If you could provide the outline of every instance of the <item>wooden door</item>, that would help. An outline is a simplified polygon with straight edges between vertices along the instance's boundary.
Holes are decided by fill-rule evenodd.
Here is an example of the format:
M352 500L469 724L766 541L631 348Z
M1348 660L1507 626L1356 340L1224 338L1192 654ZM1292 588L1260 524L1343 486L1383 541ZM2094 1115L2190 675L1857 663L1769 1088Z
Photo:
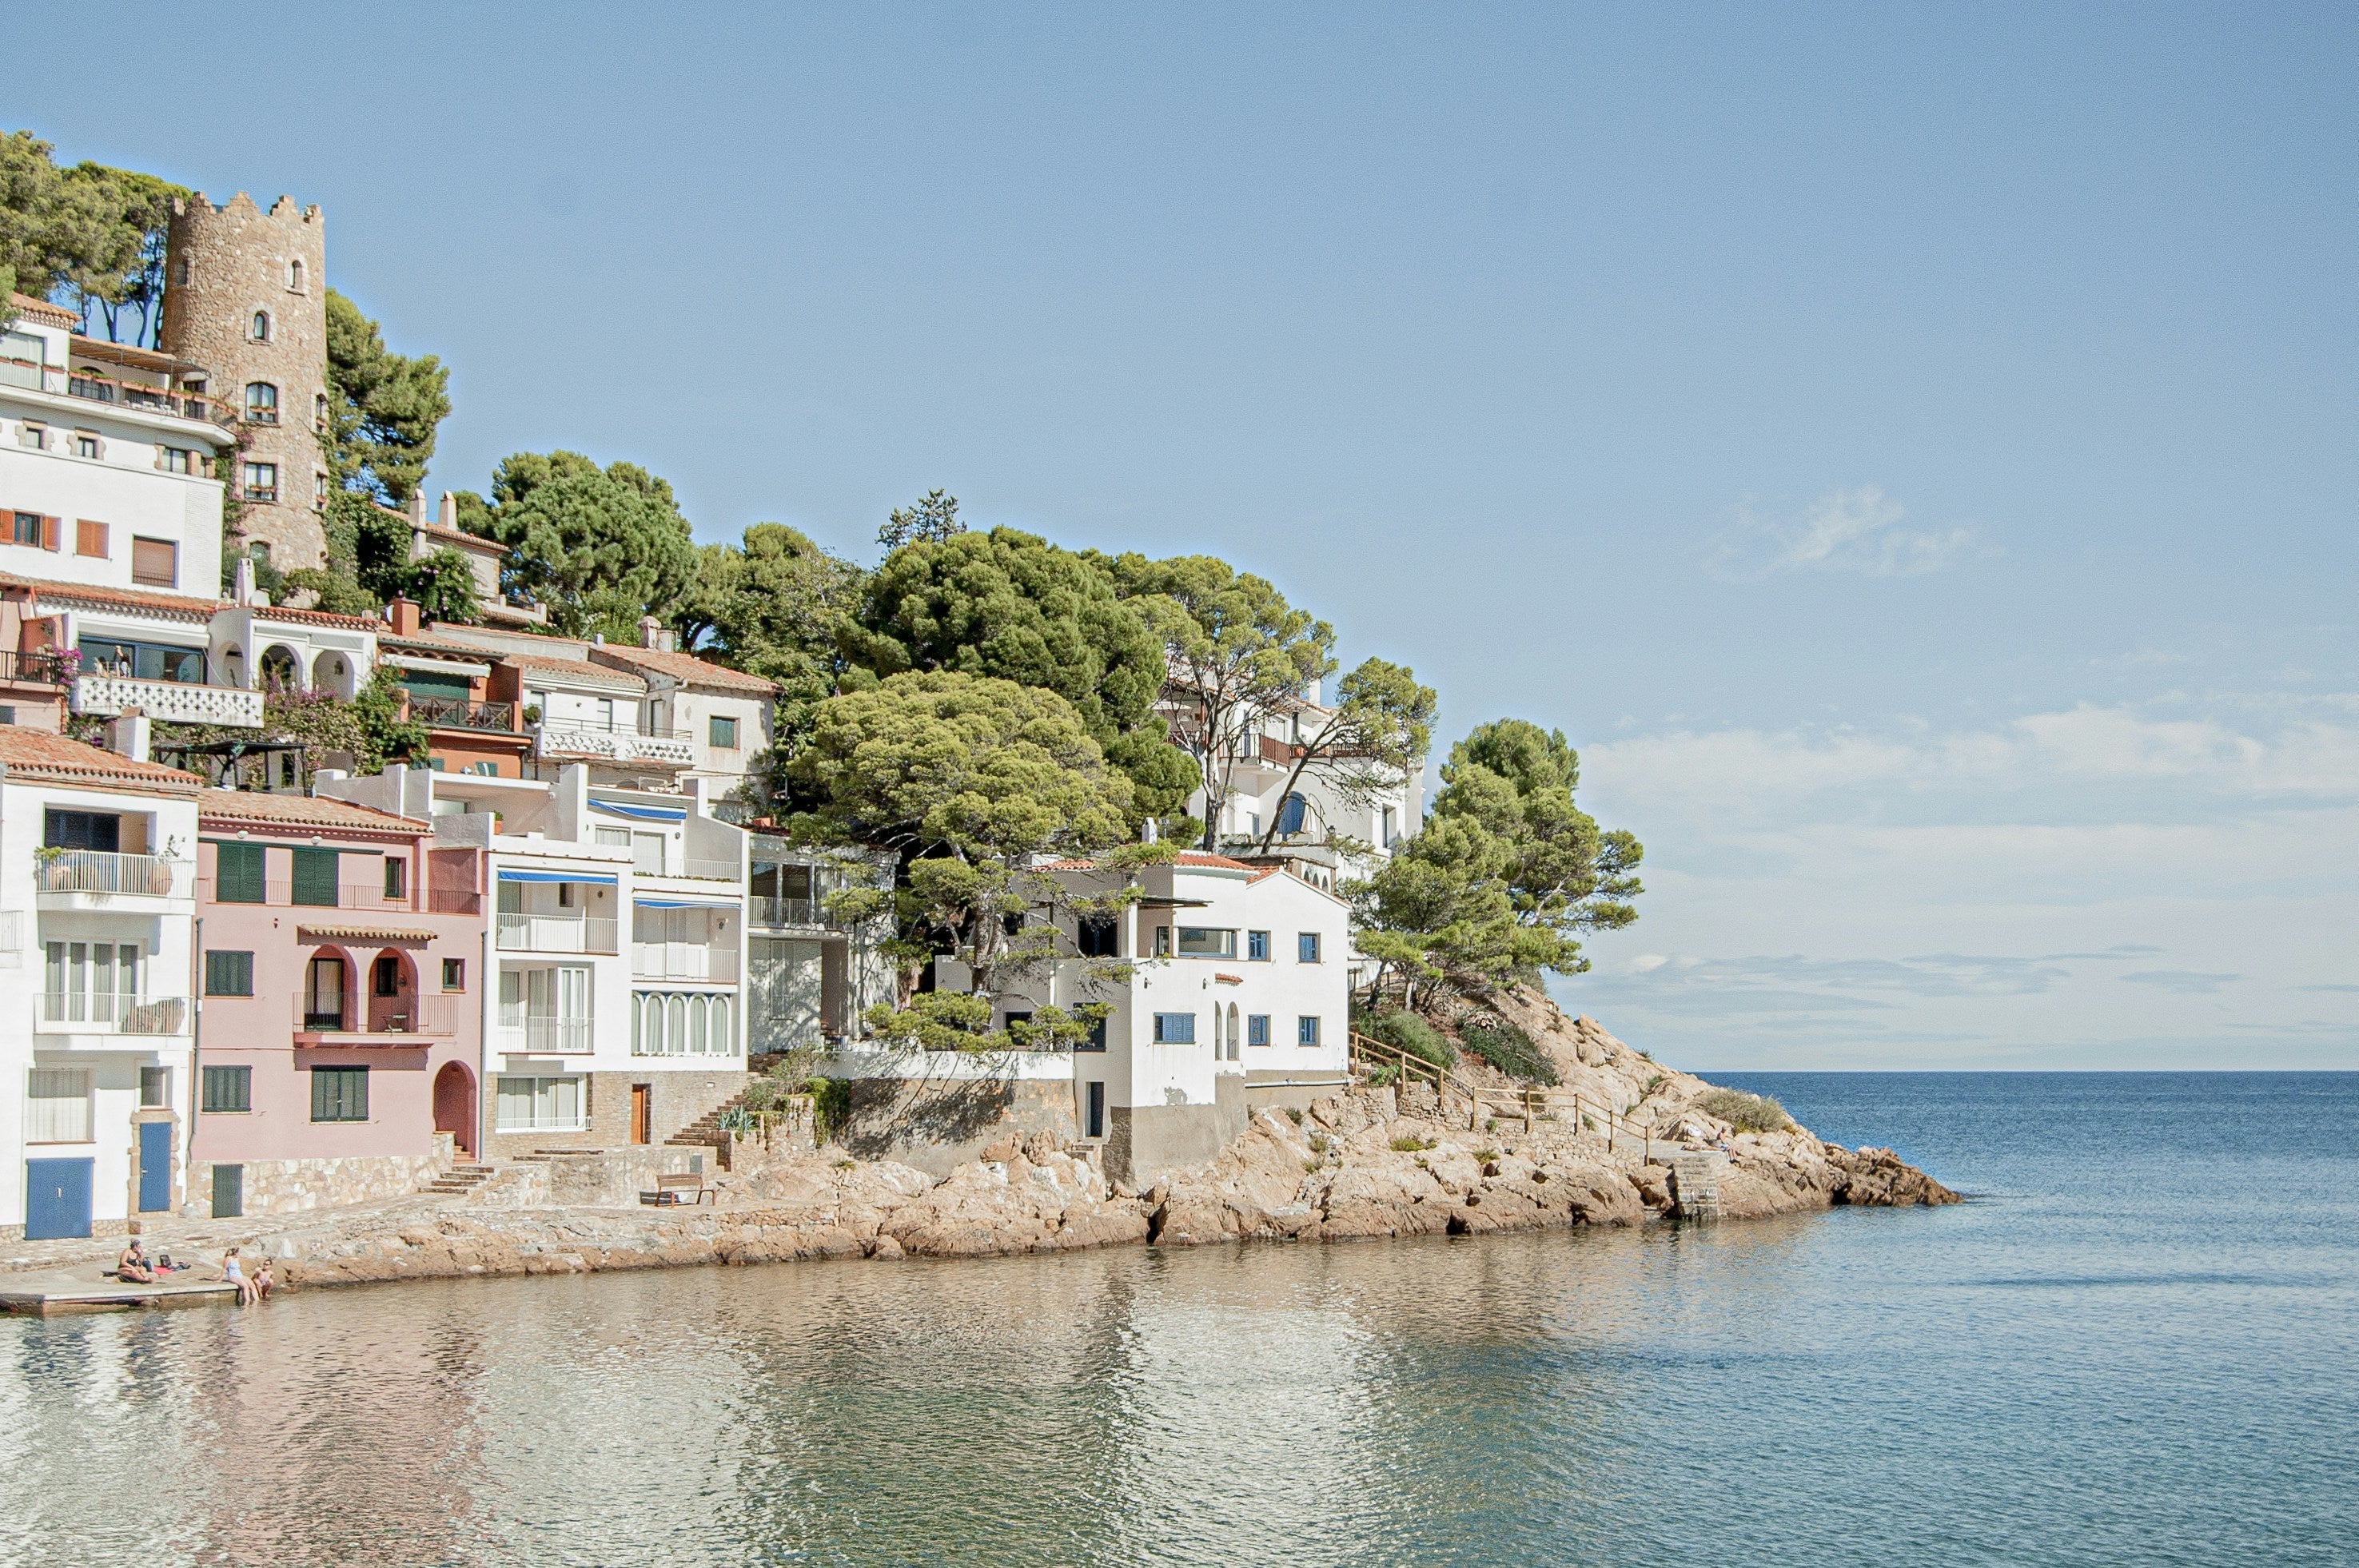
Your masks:
M643 1145L651 1142L651 1085L638 1084L631 1087L630 1142Z

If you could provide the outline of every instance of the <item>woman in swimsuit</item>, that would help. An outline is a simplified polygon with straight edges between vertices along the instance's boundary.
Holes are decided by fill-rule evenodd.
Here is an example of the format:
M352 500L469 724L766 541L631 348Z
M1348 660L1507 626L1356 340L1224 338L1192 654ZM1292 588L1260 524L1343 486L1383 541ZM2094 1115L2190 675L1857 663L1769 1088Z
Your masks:
M219 1275L221 1281L233 1283L236 1288L241 1304L254 1304L259 1298L253 1282L245 1277L237 1247L231 1247L225 1253Z

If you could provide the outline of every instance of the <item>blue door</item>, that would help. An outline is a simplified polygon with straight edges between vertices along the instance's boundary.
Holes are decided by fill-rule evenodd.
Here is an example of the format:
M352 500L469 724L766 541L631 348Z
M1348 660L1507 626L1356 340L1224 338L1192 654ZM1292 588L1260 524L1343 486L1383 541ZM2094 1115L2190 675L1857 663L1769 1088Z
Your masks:
M171 1126L164 1121L148 1121L138 1124L140 1173L138 1206L141 1212L161 1212L170 1207L170 1184Z
M92 1233L92 1159L28 1160L25 1235L27 1239L88 1238Z

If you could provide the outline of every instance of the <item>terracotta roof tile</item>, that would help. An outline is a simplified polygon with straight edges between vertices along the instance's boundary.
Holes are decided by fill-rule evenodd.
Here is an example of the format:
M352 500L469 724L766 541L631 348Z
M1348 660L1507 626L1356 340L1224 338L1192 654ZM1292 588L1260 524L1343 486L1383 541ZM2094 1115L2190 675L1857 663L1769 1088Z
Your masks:
M266 609L256 607L253 612L257 620L300 624L336 626L358 630L382 631L385 624L377 620L311 610L301 610L273 606Z
M1247 871L1253 869L1245 862L1223 856L1200 851L1180 851L1175 858L1175 865L1212 869Z
M586 679L630 689L646 690L646 681L633 673L584 661L531 653L503 652L487 649L482 651L491 662L511 664L523 668L543 670L578 679Z
M204 783L198 775L152 762L141 762L57 734L10 726L0 726L0 760L13 778L120 787L134 786L153 792L195 795Z
M8 301L16 313L55 327L80 329L81 318L75 311L12 290Z
M611 644L592 648L590 656L595 662L657 672L685 685L767 696L777 691L776 684L765 678L707 661L690 654Z
M148 611L209 620L223 605L222 600L0 574L0 585L30 589L39 600Z
M253 825L312 829L345 829L381 832L423 832L429 824L333 798L245 791L206 789L199 795L200 822L242 822Z

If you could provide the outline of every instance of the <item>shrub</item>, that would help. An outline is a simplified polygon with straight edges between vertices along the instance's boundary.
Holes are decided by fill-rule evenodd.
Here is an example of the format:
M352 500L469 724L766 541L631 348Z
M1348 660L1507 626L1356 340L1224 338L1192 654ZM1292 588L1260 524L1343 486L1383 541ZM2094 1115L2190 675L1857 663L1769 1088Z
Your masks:
M815 1143L823 1145L829 1139L840 1133L848 1119L851 1108L851 1087L848 1080L813 1076L807 1081L806 1087L813 1101L813 1133Z
M1460 1044L1468 1053L1510 1076L1527 1083L1554 1086L1560 1080L1553 1061L1517 1025L1503 1021L1470 1021L1460 1027Z
M1367 1083L1370 1087L1379 1088L1392 1085L1398 1076L1400 1070L1397 1064L1385 1063L1370 1070L1367 1076Z
M1740 1132L1772 1132L1790 1130L1794 1125L1777 1099L1731 1088L1721 1087L1709 1090L1694 1102L1697 1108L1725 1122Z
M1433 1148L1437 1145L1437 1140L1425 1138L1413 1134L1404 1134L1394 1137L1389 1147L1396 1152L1420 1152Z
M1296 1126L1300 1126L1304 1119L1304 1112L1299 1107L1285 1107L1286 1113Z
M1363 1032L1372 1038L1438 1067L1448 1069L1455 1064L1455 1054L1448 1041L1422 1019L1408 1011L1394 1011L1378 1015L1368 1022Z

